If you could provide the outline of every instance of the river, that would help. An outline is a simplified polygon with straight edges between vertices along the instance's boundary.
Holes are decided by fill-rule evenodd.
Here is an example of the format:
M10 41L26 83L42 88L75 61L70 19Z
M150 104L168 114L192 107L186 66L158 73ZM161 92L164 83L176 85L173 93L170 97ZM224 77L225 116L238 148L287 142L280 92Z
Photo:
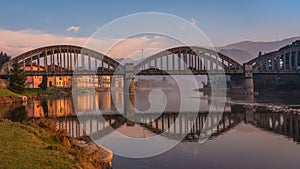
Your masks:
M67 97L52 99L44 99L33 101L21 106L17 105L7 107L2 105L1 116L17 121L23 120L27 118L37 118L42 117L53 118L57 119L57 127L66 129L72 137L81 137L87 134L91 136L94 141L101 144L115 152L113 162L113 169L149 168L154 169L179 169L183 168L196 169L200 168L219 169L264 169L268 168L277 169L299 169L300 141L300 118L298 113L269 112L259 110L252 106L236 105L228 104L227 101L234 101L228 96L225 102L219 100L225 113L210 117L209 113L214 113L218 108L210 97L200 92L186 91L184 95L180 97L177 92L166 90L163 95L159 90L151 94L147 91L138 91L130 98L139 113L134 114L135 118L128 120L124 114L124 99L122 91L113 91L79 94ZM119 136L120 133L131 138L151 138L159 134L162 140L173 142L179 140L170 150L154 156L139 152L152 149L144 149L145 145L141 144L134 147L128 138ZM294 107L299 107L299 93L293 92L270 92L261 94L255 98L254 103L283 105ZM135 152L150 156L146 158L132 158L124 157L123 151ZM200 143L202 128L207 126L208 139ZM162 104L165 113L153 113L159 110ZM152 102L154 109L147 111L151 106L149 98ZM195 108L200 110L194 113ZM109 125L113 130L109 131Z

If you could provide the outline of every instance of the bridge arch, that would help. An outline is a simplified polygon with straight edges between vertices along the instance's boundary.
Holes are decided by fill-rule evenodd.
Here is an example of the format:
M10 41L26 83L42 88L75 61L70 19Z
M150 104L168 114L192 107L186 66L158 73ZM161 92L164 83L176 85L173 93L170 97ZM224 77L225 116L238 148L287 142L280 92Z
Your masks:
M168 72L168 74L188 74L191 72L194 74L207 74L207 72L218 72L223 71L226 73L242 73L243 71L242 65L237 62L229 57L213 50L199 47L193 47L184 46L180 47L177 47L165 50L155 54L145 59L136 65L135 68L136 73L145 75L150 74L161 74L164 72Z
M290 45L288 45L282 48L277 51L267 53L259 56L251 60L247 63L253 66L253 73L295 73L299 71L300 61L300 41L295 41L297 42L294 42Z
M70 45L55 45L53 46L49 46L43 47L29 51L18 56L6 63L2 66L1 71L6 73L9 72L11 65L16 62L22 65L22 68L25 68L25 74L31 75L64 74L64 75L68 74L72 75L74 71L82 70L82 72L90 73L96 71L101 74L112 74L116 71L122 72L124 68L123 66L113 59L105 55L93 50L82 47Z

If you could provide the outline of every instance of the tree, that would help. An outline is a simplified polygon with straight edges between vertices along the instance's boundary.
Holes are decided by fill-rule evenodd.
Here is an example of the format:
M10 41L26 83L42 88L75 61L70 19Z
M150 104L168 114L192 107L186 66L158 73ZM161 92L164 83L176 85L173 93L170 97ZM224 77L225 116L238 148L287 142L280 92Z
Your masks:
M0 55L0 67L6 62L10 60L11 57L9 56L5 53L4 54L1 50Z
M42 81L38 86L40 89L45 90L47 89L47 76L44 75L42 78Z
M14 109L9 112L10 113L9 115L11 120L16 122L20 122L24 121L27 117L27 113L28 114L25 108L25 106L21 106L19 107L18 107Z
M26 79L23 68L22 70L21 67L21 65L16 62L12 65L11 74L9 78L9 82L8 89L14 92L22 94L25 88L25 83Z

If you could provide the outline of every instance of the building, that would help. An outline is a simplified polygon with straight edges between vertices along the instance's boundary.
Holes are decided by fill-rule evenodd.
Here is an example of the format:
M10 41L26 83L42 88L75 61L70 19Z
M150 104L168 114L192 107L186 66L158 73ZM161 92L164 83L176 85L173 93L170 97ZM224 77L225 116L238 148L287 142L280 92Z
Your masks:
M24 87L29 88L39 88L39 84L41 84L42 80L42 76L27 76L26 79L25 84L27 85ZM31 65L28 65L28 63L25 67L25 71L38 71L38 67L35 62L34 64L33 62L32 68L31 70ZM40 69L41 71L44 70L44 67L40 66Z
M98 76L98 87L103 88L110 88L111 86L111 76Z
M49 87L62 88L68 88L72 87L72 77L70 76L48 76L47 86ZM63 68L59 65L53 65L53 64L48 66L48 70L64 71L68 69Z
M110 76L97 76L92 75L88 76L48 76L47 79L47 87L52 88L71 88L73 83L77 87L95 87L107 89L113 88L116 89L123 89L124 85L123 76L118 76L114 77ZM27 76L26 83L26 87L29 88L39 88L39 86L42 82L43 76ZM31 70L31 65L26 65L25 70L28 71L32 70L33 71L38 71L38 67L35 62L34 64L33 62L32 68ZM55 68L55 70L59 70L61 68L58 66L53 66L49 65L47 69ZM40 71L41 71L45 70L44 66L40 66ZM74 78L74 80L72 83L72 78Z
M88 88L95 87L97 83L97 78L95 76L91 76L87 75L88 76L73 76L74 80L73 78L74 83L73 84L77 86L75 87L83 88L87 87Z
M123 89L124 85L123 76L98 76L98 82L97 87L102 88L103 88L110 89L108 88L115 89Z
M72 77L70 76L48 76L47 79L47 87L68 88L72 87ZM39 88L39 86L42 82L43 76L27 76L25 81L26 85L25 87L28 88ZM25 70L26 71L38 71L38 67L36 63L33 63L32 68L31 70L31 65L27 64L26 63ZM40 66L40 71L42 71L46 69L42 66ZM49 67L48 68L49 70Z
M111 87L111 88L118 89L123 89L124 87L124 83L123 76L115 76L112 78Z
M48 76L47 81L47 86L51 88L51 87L60 88L68 88L72 87L72 77L70 76Z

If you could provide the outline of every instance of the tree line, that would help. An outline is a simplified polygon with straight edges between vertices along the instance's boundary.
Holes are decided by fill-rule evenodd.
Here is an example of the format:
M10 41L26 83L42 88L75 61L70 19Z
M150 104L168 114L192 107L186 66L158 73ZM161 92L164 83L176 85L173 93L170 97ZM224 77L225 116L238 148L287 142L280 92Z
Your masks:
M0 66L1 68L3 64L7 62L11 59L11 56L10 56L6 53L2 51L0 53Z
M11 73L8 80L9 80L8 89L16 93L22 94L24 92L26 84L26 78L24 70L18 62L14 62L12 65L10 70L9 70ZM8 54L2 51L0 53L0 69L4 63L8 62L11 58ZM45 90L47 87L47 77L45 76L43 76L42 83L38 86L42 89Z
M12 91L20 94L23 93L23 92L25 88L25 83L26 79L23 68L22 70L21 67L21 65L16 62L12 65L12 69L9 71L12 73L9 79L8 89ZM0 69L4 63L8 62L11 58L8 54L2 51L0 53Z

